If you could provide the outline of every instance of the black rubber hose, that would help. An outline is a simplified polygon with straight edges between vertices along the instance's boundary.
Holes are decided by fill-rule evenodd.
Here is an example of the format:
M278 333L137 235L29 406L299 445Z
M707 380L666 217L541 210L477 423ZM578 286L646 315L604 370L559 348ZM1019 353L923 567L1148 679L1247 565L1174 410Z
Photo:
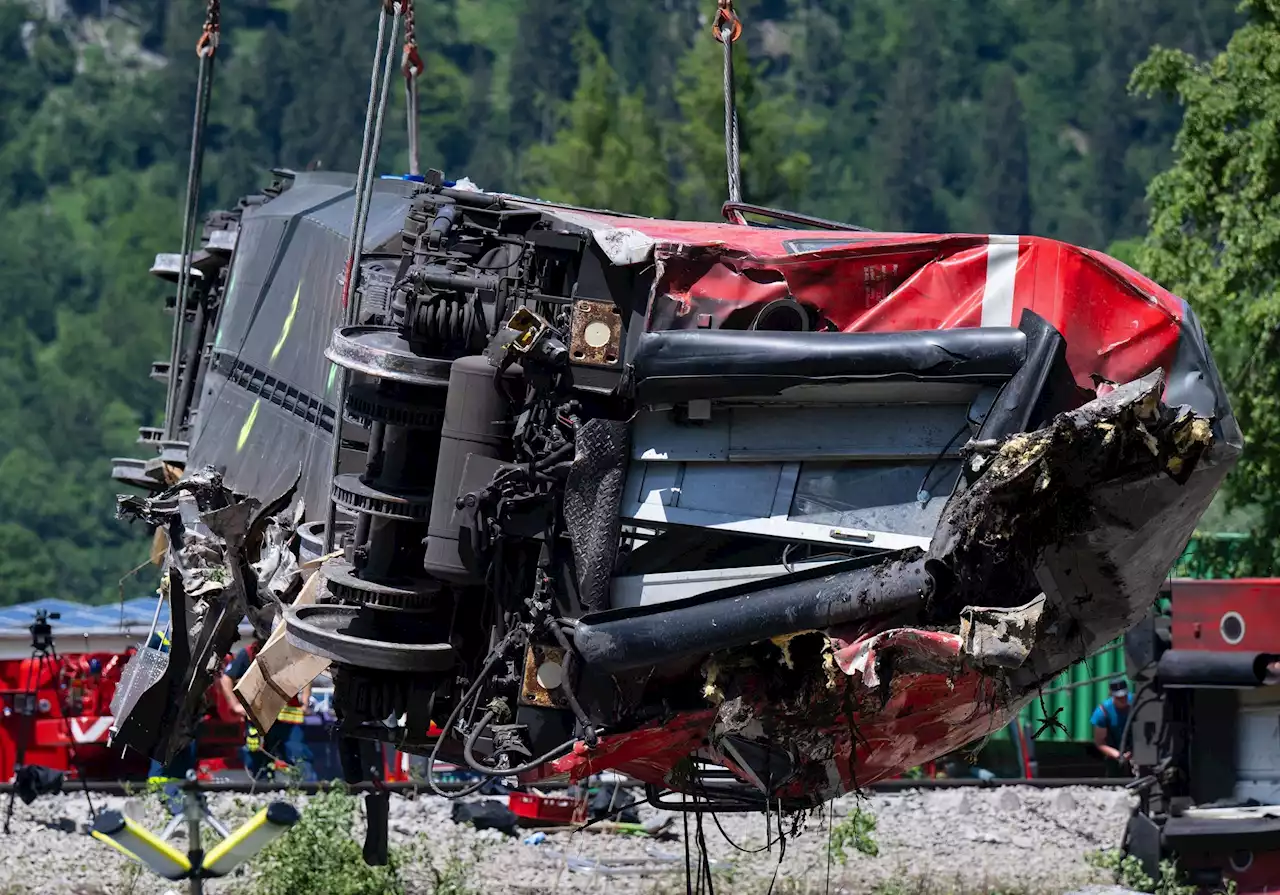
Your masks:
M1268 664L1276 658L1273 654L1221 651L1172 649L1165 652L1160 658L1156 674L1163 688L1222 688L1243 689L1260 687L1265 682Z
M582 661L590 671L620 672L698 656L809 630L819 630L922 607L935 585L922 553L913 549L889 558L877 555L712 592L661 606L600 612L581 618L573 632L573 642Z
M514 776L534 770L546 763L562 757L570 753L577 741L575 737L528 763L513 768L499 769L490 768L483 765L474 757L473 749L480 736L492 723L496 714L490 709L475 726L469 735L464 746L463 760L472 771L491 777L503 777Z
M464 707L475 697L487 676L495 665L505 654L508 647L518 639L522 632L520 628L513 628L492 651L481 670L464 696L460 698L452 711L433 747L428 760L426 780L428 786L436 795L449 799L456 799L479 791L488 780L483 780L456 793L447 793L439 787L434 778L434 766L439 754L440 747L458 719Z

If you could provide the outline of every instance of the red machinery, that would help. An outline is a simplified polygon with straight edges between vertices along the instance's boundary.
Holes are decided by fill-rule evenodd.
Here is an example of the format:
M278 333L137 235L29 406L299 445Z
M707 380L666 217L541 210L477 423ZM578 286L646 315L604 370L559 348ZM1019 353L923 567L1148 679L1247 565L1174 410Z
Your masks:
M1126 833L1126 849L1142 860L1149 875L1156 876L1159 859L1173 857L1192 882L1211 888L1233 879L1240 893L1280 893L1280 686L1280 579L1176 580L1171 584L1171 614L1151 617L1126 637L1127 663L1136 688L1130 723L1133 759L1143 800Z
M134 752L122 755L122 750L107 748L108 734L113 721L109 708L123 667L136 651L131 648L121 653L88 653L0 661L0 780L11 780L20 757L23 764L40 765L88 779L145 778L148 768L147 759ZM244 739L241 726L230 712L216 686L210 694L213 710L205 717L199 742L201 774L240 765L237 752Z

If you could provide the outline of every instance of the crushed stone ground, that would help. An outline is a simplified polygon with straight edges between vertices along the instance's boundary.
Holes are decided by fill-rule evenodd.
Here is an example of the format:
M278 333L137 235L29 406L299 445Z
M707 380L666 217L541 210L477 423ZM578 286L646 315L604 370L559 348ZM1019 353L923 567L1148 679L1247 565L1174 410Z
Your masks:
M1117 847L1133 802L1120 790L1079 787L1051 790L1010 787L878 794L861 802L877 819L878 858L851 853L846 864L827 861L829 808L807 819L800 837L787 842L784 857L779 849L747 855L729 845L708 816L702 824L708 851L718 871L716 891L745 895L767 892L776 872L775 893L870 893L887 881L903 882L906 894L991 892L1061 895L1109 881L1085 862L1086 853ZM484 894L569 892L684 893L683 824L678 816L672 828L677 837L666 841L612 834L553 832L538 846L492 831L481 832L451 823L449 802L432 797L392 798L390 824L393 845L414 844L438 858L451 852L475 856L474 884ZM136 871L127 859L82 833L63 833L44 825L65 818L81 826L90 819L83 793L42 798L30 806L16 805L10 837L0 836L0 895L31 893L67 895L158 895L186 893L186 886ZM726 814L719 819L725 833L740 846L753 850L765 844L766 822L761 815ZM126 810L157 832L167 817L155 796L130 799L95 797L95 807ZM269 801L262 796L222 794L211 797L211 810L230 828ZM244 872L206 886L209 893L252 893L252 877ZM408 892L432 893L431 874L419 863L405 872ZM834 804L836 822L860 803L848 796ZM596 861L622 872L585 869ZM658 814L645 806L642 820ZM696 826L690 817L690 839Z

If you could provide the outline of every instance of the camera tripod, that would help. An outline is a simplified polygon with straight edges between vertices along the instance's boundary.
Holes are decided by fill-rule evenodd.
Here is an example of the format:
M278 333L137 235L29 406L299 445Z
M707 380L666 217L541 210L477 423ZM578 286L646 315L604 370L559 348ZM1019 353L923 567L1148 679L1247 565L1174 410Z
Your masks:
M60 619L60 614L37 609L34 622L28 627L31 634L31 653L23 683L23 689L15 693L14 712L29 719L20 727L15 753L15 784L9 793L3 830L5 835L9 835L17 790L17 775L23 768L29 740L34 730L38 709L40 684L46 675L56 690L61 666L50 621ZM79 771L75 745L70 733L69 720L64 713L60 712L67 733L72 766ZM92 820L97 816L83 774L79 773Z

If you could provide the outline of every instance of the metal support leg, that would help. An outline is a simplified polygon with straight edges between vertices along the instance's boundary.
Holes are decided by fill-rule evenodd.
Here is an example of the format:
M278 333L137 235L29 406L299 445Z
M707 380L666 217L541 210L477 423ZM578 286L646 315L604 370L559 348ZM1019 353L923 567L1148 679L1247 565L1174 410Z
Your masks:
M203 864L204 855L201 843L201 833L200 826L206 810L200 795L194 772L188 772L188 782L184 807L184 816L188 825L188 856L192 869L189 892L193 895L203 895L203 882L200 869Z

